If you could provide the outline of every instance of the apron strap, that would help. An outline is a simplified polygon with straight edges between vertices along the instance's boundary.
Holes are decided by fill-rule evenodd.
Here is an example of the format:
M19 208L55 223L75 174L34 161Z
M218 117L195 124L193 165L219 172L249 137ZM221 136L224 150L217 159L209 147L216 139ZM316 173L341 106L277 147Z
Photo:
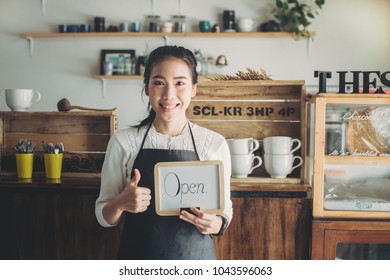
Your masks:
M200 160L199 154L198 154L196 146L195 141L192 130L190 126L190 122L188 120L188 125L190 132L194 148L194 150L198 160Z
M141 145L140 150L142 150L146 139L146 137L151 127L153 122L152 121L149 125L149 126L145 134Z

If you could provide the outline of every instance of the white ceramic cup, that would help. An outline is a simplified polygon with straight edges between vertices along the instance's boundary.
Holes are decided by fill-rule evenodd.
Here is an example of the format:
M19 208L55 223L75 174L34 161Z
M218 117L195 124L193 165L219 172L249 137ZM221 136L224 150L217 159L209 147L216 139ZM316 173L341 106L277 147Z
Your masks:
M252 173L254 169L259 167L262 163L262 159L258 156L256 156L252 154L232 154L231 157L231 176L235 178L244 178L248 177L248 175ZM257 165L256 163L255 165L256 161L257 159Z
M254 23L253 19L249 18L241 18L237 20L237 21L238 30L241 32L251 32L253 31Z
M38 102L41 98L41 94L37 91L35 91L31 89L6 89L5 92L6 103L9 108L13 111L25 111L31 107L33 103Z
M272 137L267 137L263 139L263 149L264 153L269 154L292 154L296 151L301 147L301 141L298 139L294 139L290 137L284 136L270 136Z
M259 141L253 138L230 138L226 140L231 154L245 154L243 155L251 154L256 150L258 149L260 145Z
M302 165L303 161L301 157L299 156L294 156L291 154L264 154L264 162L265 168L268 174L273 178L285 178L296 168ZM296 159L297 160L300 161L295 165L293 165Z

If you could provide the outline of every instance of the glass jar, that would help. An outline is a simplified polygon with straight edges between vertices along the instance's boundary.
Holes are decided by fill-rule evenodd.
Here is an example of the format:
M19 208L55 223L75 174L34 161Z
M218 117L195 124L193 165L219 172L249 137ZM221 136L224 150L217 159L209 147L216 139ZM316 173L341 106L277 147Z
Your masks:
M148 17L147 15L147 20L149 28L148 29L149 32L159 32L160 30L160 16L156 15L149 15Z
M94 31L97 32L104 32L105 30L105 18L103 17L95 17L94 20Z
M182 15L174 15L173 18L174 28L174 32L177 32L182 33L186 32L186 16Z
M202 54L200 49L195 49L194 52L194 56L196 60L197 64L196 66L196 70L199 76L203 74L203 66L204 58Z
M345 155L346 151L346 123L343 117L345 112L341 112L332 108L328 108L326 118L326 139L325 154L330 155Z
M203 62L204 67L203 72L204 75L212 75L214 72L213 57L206 57L208 58L204 58L204 64Z

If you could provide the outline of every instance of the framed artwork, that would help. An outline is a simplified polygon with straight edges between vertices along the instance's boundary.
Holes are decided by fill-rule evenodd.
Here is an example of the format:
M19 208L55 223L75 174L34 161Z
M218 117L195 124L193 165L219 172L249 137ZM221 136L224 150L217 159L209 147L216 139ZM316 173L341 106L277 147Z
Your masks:
M100 75L104 75L106 74L104 70L104 63L109 61L112 62L112 75L121 75L124 73L120 73L120 68L119 70L120 63L122 60L126 60L135 58L135 50L130 49L128 50L118 49L120 50L101 50L100 67Z
M156 164L154 168L155 180L155 193L156 213L161 216L172 216L179 215L181 209L187 209L191 207L195 207L207 213L221 213L224 207L224 189L223 162L216 160L208 160L204 161L191 161L169 162L160 162Z

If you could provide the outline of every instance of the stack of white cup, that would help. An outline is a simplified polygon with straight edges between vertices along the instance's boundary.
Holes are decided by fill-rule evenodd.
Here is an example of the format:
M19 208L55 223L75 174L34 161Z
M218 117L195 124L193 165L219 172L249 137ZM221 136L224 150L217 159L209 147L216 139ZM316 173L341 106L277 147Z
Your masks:
M255 156L254 153L259 147L260 145L259 141L253 138L231 138L226 140L230 149L231 159L231 176L234 178L247 178L249 174L251 174L255 168L261 166L262 160L260 156ZM257 161L257 164L254 163Z
M273 178L285 178L296 168L303 164L303 159L299 156L294 156L293 153L298 150L301 146L301 141L298 139L294 139L290 137L284 136L274 136L270 137L263 138L264 163L267 173ZM300 161L295 165L293 165L296 160Z

